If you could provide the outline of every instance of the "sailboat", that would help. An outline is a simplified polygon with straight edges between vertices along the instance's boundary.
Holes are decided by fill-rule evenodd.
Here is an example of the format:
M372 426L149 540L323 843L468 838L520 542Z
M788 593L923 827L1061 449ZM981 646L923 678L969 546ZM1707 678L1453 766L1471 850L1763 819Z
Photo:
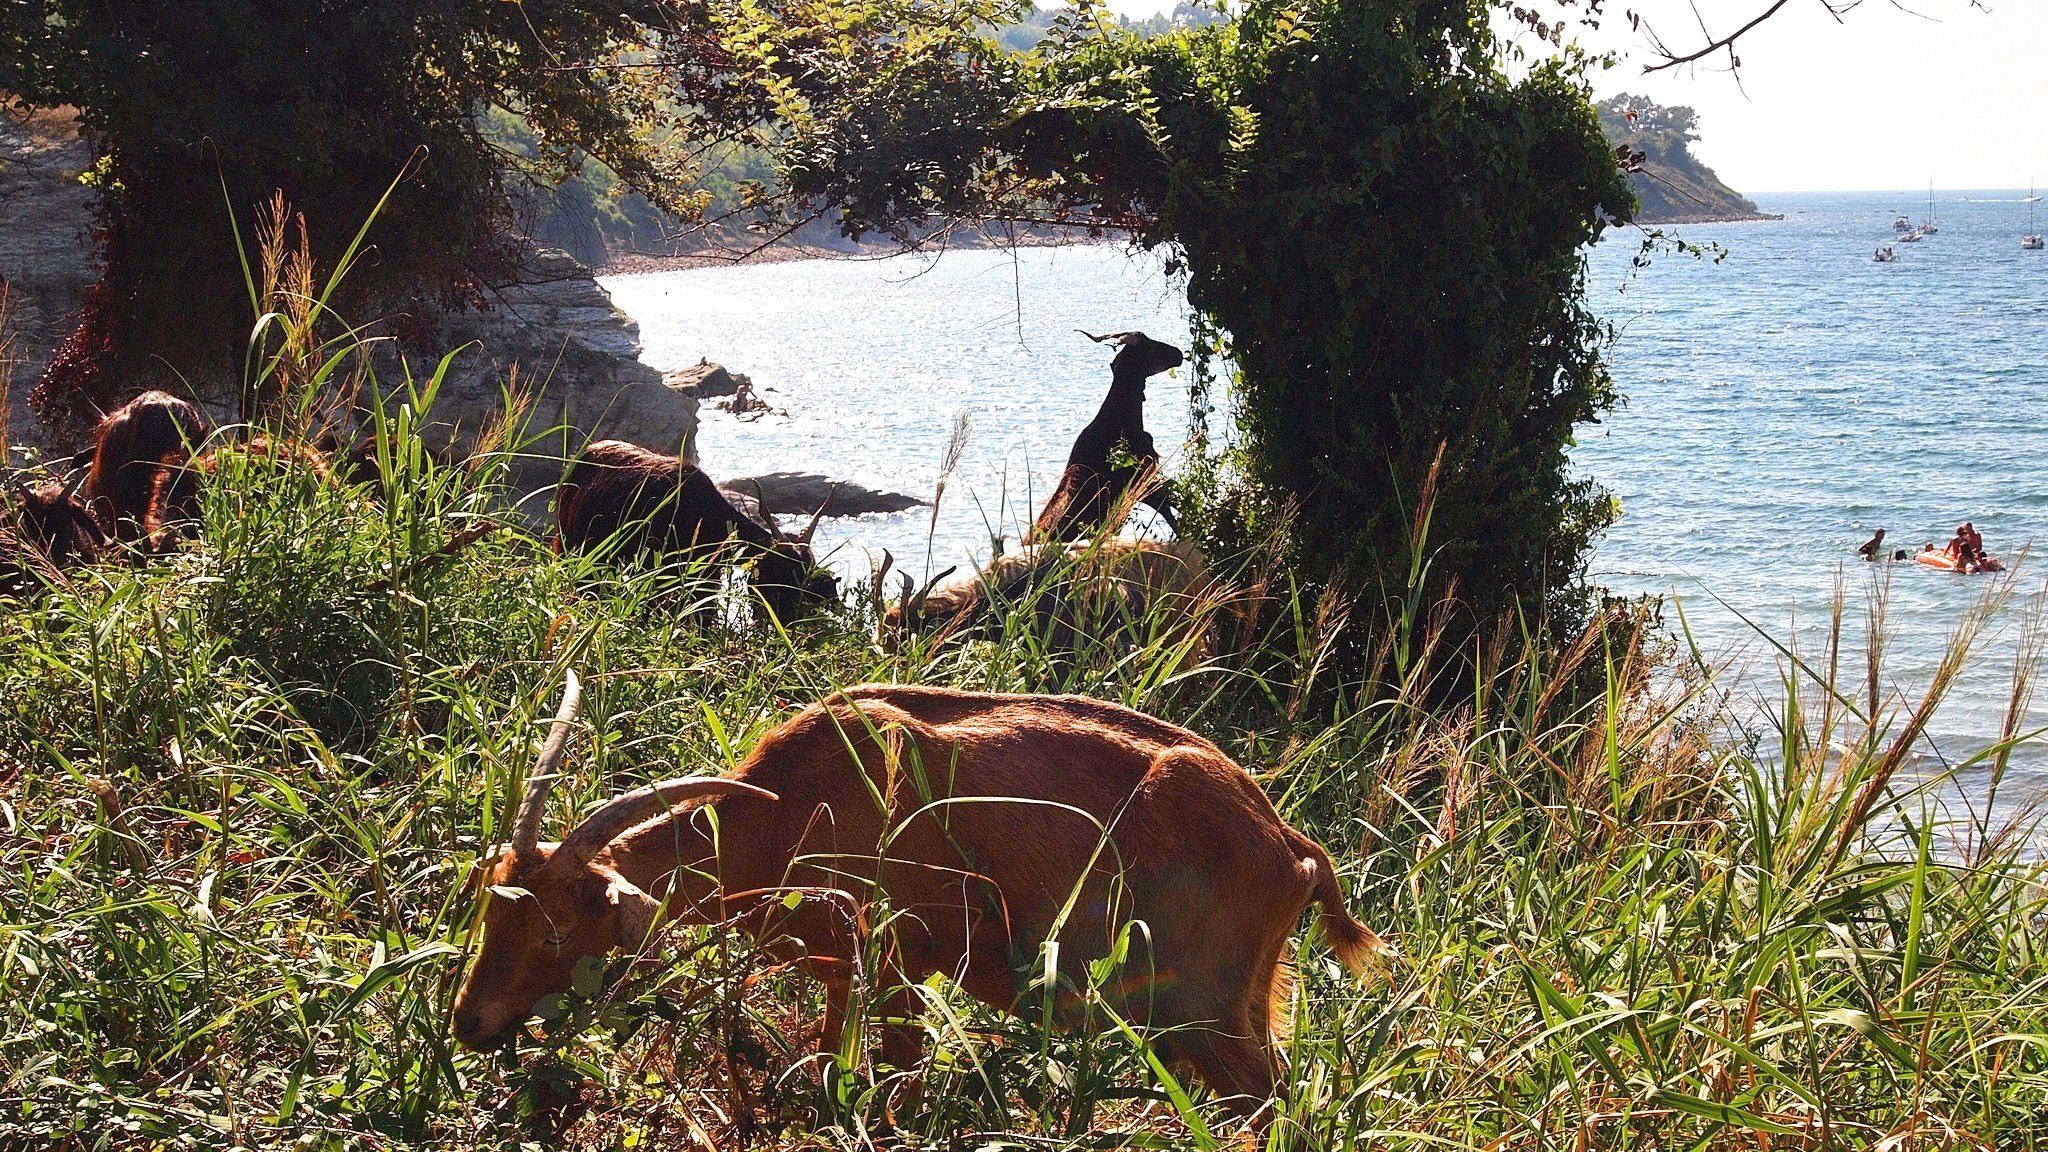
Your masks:
M2020 245L2023 250L2042 250L2044 246L2044 238L2038 231L2035 223L2036 207L2040 198L2034 191L2031 181L2029 195L2026 201L2029 206L2029 232L2021 238Z
M1929 236L1937 233L1939 229L1935 221L1935 201L1933 183L1930 179L1927 215L1919 230L1921 236Z

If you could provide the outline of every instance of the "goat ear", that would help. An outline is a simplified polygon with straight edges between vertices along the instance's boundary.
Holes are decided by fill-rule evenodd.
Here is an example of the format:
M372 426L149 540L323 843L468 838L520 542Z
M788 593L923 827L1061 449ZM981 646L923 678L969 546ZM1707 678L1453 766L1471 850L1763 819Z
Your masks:
M619 910L619 945L626 949L637 950L643 946L654 928L660 913L660 904L638 887L615 873L610 873L606 894L606 900Z

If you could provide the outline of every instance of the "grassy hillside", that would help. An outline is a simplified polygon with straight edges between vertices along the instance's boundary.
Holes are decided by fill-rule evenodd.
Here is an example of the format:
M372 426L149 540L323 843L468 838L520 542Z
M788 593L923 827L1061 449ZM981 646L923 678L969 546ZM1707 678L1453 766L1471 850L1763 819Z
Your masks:
M708 619L681 612L693 592L671 574L607 570L514 529L476 533L501 500L502 453L441 466L416 449L414 409L397 410L377 481L341 487L255 457L208 477L202 536L170 562L104 565L0 603L0 1146L67 1148L740 1147L1250 1147L1198 1087L1162 1079L1141 1032L1059 1030L981 1005L941 979L919 988L923 1093L891 1099L902 1073L806 1048L819 991L729 930L675 928L651 959L617 958L536 1016L514 1051L467 1053L449 1040L449 1004L477 940L476 864L499 842L566 667L583 673L589 707L549 824L644 780L727 768L795 705L869 679L1092 694L1153 712L1214 738L1250 769L1287 818L1331 848L1353 909L1399 949L1374 981L1353 982L1304 931L1280 1134L1331 1149L2031 1147L2048 1127L2048 969L2041 873L2011 831L1934 824L1922 783L1899 774L1921 716L1867 716L1883 673L1844 648L1788 663L1778 705L1735 725L1717 682L1639 615L1623 614L1570 652L1529 651L1507 638L1483 658L1475 706L1443 715L1419 707L1434 659L1421 615L1390 657L1398 690L1365 697L1319 678L1334 605L1262 599L1276 644L1195 666L1169 618L1071 657L1045 650L1025 609L998 640L880 653L864 595L826 619L782 628L726 593ZM1959 628L1958 661L1983 614ZM1605 685L1578 704L1567 685ZM1121 976L1105 968L1084 1001Z
M1620 94L1597 104L1604 133L1617 146L1625 145L1643 153L1642 168L1629 176L1640 205L1637 221L1650 224L1713 220L1770 218L1759 214L1756 204L1727 186L1689 151L1690 144L1698 140L1695 111L1684 106L1662 107L1636 95Z

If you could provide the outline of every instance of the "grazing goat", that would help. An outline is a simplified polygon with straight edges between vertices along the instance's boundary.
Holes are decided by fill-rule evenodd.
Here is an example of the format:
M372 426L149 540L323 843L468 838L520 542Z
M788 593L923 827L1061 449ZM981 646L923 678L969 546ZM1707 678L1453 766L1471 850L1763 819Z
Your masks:
M64 569L97 560L111 541L76 490L83 473L69 485L52 481L33 486L24 485L7 501L5 518L0 520L0 591L20 591L34 587L32 573L47 579L60 576Z
M86 484L86 501L103 528L123 543L149 539L156 531L151 516L160 509L159 503L170 471L185 462L209 432L205 418L193 404L159 390L142 393L107 415L94 430L92 464Z
M741 513L699 468L622 441L599 441L588 446L575 461L558 489L556 510L560 543L584 551L613 540L622 556L648 556L674 552L693 558L721 555L732 541L754 558L753 585L778 620L794 620L812 605L838 599L837 577L817 564L810 541L823 510L822 506L804 531L792 537L781 534L769 516L765 525Z
M214 475L232 459L262 459L282 467L299 470L321 484L333 482L326 456L311 445L258 433L243 442L213 444L193 459L161 469L145 509L138 521L144 551L152 555L165 553L196 531L201 517L200 477Z
M1026 542L1060 542L1097 535L1129 509L1125 498L1134 487L1141 489L1137 500L1152 506L1172 528L1175 523L1168 492L1157 485L1158 453L1142 422L1146 378L1180 365L1184 358L1180 350L1134 331L1089 339L1120 345L1112 363L1112 385L1099 411L1077 438L1058 485L1037 518Z
M1203 664L1215 654L1212 633L1227 596L1222 584L1210 576L1205 555L1192 543L1110 539L1031 545L993 559L982 571L935 582L920 594L913 594L906 576L902 596L883 616L879 641L892 651L906 635L931 632L943 639L986 637L999 633L1007 610L1029 608L1050 648L1065 652L1149 618L1182 622L1160 638L1173 645L1187 644L1189 664Z
M671 780L623 793L590 814L556 846L538 842L544 805L576 711L573 675L503 851L488 871L482 946L454 1006L454 1035L467 1046L486 1049L509 1040L540 998L567 990L580 958L644 947L658 922L741 923L774 959L801 960L828 992L821 1050L835 1051L847 1021L852 980L870 925L890 924L880 1015L902 1019L917 1012L911 988L936 972L994 1008L1015 1009L1052 965L1067 989L1052 1002L1064 1021L1076 1021L1091 962L1110 954L1128 929L1131 949L1123 973L1100 991L1116 1011L1154 1029L1155 1048L1251 1113L1273 1094L1289 989L1288 944L1304 909L1317 906L1324 938L1355 973L1381 945L1349 912L1327 853L1281 819L1255 780L1206 738L1124 707L1079 696L1000 695L903 685L859 685L806 708L770 732L729 776ZM912 1070L922 1055L918 1032L898 1025L884 1030L883 1062Z

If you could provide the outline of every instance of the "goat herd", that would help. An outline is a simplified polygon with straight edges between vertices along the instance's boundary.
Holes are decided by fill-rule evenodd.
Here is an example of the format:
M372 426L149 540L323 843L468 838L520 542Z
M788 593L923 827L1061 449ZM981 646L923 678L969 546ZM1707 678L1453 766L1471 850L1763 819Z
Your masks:
M612 798L552 845L539 840L546 800L578 718L579 687L573 672L501 856L490 865L482 947L454 1006L454 1035L475 1048L512 1038L541 998L568 991L581 958L647 948L662 921L738 924L773 958L799 963L827 989L820 1051L838 1051L858 982L877 991L884 1065L913 1070L922 1049L912 989L934 973L1000 1010L1039 994L1070 1024L1086 1015L1092 965L1122 954L1122 972L1095 986L1101 1003L1150 1028L1157 1053L1202 1077L1240 1116L1267 1120L1291 996L1288 944L1303 910L1316 905L1325 942L1356 973L1381 945L1350 913L1325 850L1283 821L1253 777L1203 736L1127 708L1078 696L985 694L908 684L848 688L782 722L727 776L673 779ZM1073 582L1103 577L1102 563L1134 559L1125 588L1200 597L1206 578L1199 552L1184 545L1098 539L1142 499L1173 524L1171 502L1151 483L1159 456L1141 421L1146 378L1181 363L1181 352L1135 332L1117 335L1111 389L1021 549L973 575L905 593L885 614L885 629L972 630L990 598L1061 564ZM13 500L15 584L125 548L144 557L174 547L195 519L195 480L219 459L198 409L164 393L146 393L107 416L68 477L21 490ZM620 441L599 441L580 455L556 492L559 547L705 556L748 566L758 601L785 620L839 594L803 532L786 536L762 510L744 510L693 466ZM328 474L322 454L250 439L233 450L265 453ZM861 972L871 926L888 923L883 972Z

